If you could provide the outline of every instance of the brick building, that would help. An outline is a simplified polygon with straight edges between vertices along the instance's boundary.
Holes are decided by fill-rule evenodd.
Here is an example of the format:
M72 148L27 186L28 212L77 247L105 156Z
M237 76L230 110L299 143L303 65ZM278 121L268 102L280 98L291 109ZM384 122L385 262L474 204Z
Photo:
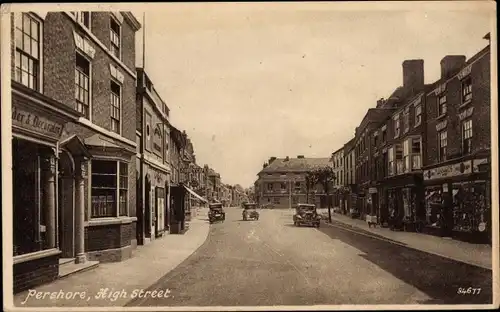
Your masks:
M169 118L169 108L156 90L151 80L143 68L137 68L136 122L137 161L136 159L137 173L136 186L137 192L137 221L136 235L138 244L142 245L161 236L169 229L168 215L170 180L170 169L169 146L170 139Z
M130 12L51 12L46 14L16 13L11 14L12 52L12 127L14 238L14 292L20 291L57 278L63 266L74 263L82 269L96 261L118 261L128 258L136 244L135 233L136 220L135 201L136 144L134 127L125 127L123 120L135 120L135 33L141 26Z
M346 214L350 213L355 207L355 199L356 189L355 166L355 138L353 138L343 145L343 149L344 161L343 159L344 169L344 186L340 189L340 193L343 198L344 206L345 207L341 207L341 213Z
M344 151L343 146L331 154L331 163L334 175L335 175L335 179L333 183L333 188L332 192L333 194L332 198L333 198L332 204L334 208L335 207L344 208L344 199L342 195L341 197L341 192L344 186L345 181L344 168Z
M436 87L426 94L426 108L427 118L426 123L427 139L425 143L424 169L423 176L425 187L425 221L428 229L439 229L442 234L459 237L491 240L491 134L490 111L491 104L490 89L490 44L467 61L464 56L446 56L441 62L441 79L436 82Z
M314 203L319 207L327 207L327 199L325 194L321 185L317 185L310 190L310 194L306 194L306 187L305 178L308 171L317 167L330 167L331 163L330 158L308 158L300 155L295 158L286 157L282 158L271 157L258 174L258 178L255 189L258 190L258 203L260 206L267 205L271 205L277 208L287 208L292 207L298 203L304 203L309 202Z

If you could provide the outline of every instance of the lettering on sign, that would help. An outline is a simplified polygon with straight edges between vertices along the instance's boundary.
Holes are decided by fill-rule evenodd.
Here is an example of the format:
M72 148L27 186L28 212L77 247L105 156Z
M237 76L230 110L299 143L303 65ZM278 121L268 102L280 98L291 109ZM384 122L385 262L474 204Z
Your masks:
M459 114L459 120L461 121L471 116L472 116L473 110L474 107L471 107L469 108L464 111L460 113Z
M374 194L377 193L377 188L369 188L369 192L370 194Z
M473 162L473 171L476 172L480 172L480 165L488 164L488 159L484 158L485 159L474 159Z
M123 84L124 80L124 76L114 65L110 64L110 70L111 76L117 80L121 83Z
M444 83L440 85L435 89L435 94L438 95L442 94L446 89L446 83Z
M436 131L440 131L446 128L447 126L447 120L445 120L441 122L436 125Z
M458 75L458 79L462 80L464 78L467 76L471 73L472 64L469 65L460 71Z
M61 137L63 129L63 125L57 123L35 113L30 113L21 109L17 107L13 106L12 115L12 124L19 127L39 133L51 136L52 137Z
M74 32L74 35L75 45L88 56L93 59L95 55L95 50L92 44L86 39L81 36L76 32Z
M472 173L472 160L462 162L458 163L444 166L427 170L424 171L424 180L430 180L437 179L446 178L468 174Z

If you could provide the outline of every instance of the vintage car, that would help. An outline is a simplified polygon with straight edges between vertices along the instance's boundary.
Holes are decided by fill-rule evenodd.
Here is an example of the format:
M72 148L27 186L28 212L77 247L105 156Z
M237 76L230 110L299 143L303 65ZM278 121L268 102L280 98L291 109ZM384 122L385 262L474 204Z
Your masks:
M225 219L225 213L223 209L222 203L210 203L209 206L209 210L208 215L210 224L211 223L213 223L217 221L222 221L222 223Z
M314 226L318 228L320 227L320 223L321 217L317 212L315 204L301 204L299 203L296 207L296 212L293 217L294 225L296 226L307 225Z
M242 217L244 221L251 220L258 220L259 218L259 212L255 209L257 208L257 204L255 203L245 203L244 202L243 207Z

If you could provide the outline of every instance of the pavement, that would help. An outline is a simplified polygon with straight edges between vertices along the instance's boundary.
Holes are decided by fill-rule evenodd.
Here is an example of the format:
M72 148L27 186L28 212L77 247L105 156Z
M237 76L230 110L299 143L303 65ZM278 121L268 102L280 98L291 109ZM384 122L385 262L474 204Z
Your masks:
M492 249L491 245L485 244L474 244L451 239L421 233L393 231L387 228L375 227L369 228L367 223L363 220L357 219L353 219L348 216L333 212L332 208L332 226L346 226L349 228L356 228L356 231L362 230L367 235L374 235L391 240L394 243L399 243L411 248L430 253L490 270L492 269ZM328 217L328 209L322 208L318 211L324 216Z
M56 293L51 301L50 294L43 299L38 299L34 296L27 298L29 291L22 292L14 296L14 303L16 307L102 307L123 306L135 295L140 296L140 291L148 288L169 272L179 265L204 243L209 232L209 224L207 220L207 208L201 208L189 223L189 229L184 235L167 235L144 246L139 246L134 252L133 257L124 261L115 263L102 263L96 268L89 271L77 273L49 284L43 285L35 289L38 294L45 293ZM160 295L168 297L168 289ZM62 298L66 296L70 299Z
M492 271L487 269L409 247L397 241L372 233L368 235L360 228L322 224L319 229L308 227L294 227L291 210L261 210L259 221L242 221L241 209L227 209L225 222L212 224L207 241L181 264L160 279L147 290L151 291L168 289L170 296L159 298L137 298L129 302L126 306L157 306L180 307L207 306L215 307L234 306L259 306L270 307L276 305L293 306L366 304L492 304ZM472 288L468 295L462 291Z

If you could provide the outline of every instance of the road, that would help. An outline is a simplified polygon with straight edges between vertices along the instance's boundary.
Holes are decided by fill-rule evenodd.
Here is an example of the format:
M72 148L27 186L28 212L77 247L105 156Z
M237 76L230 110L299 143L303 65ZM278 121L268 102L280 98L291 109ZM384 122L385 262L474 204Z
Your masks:
M422 252L370 236L363 235L362 230L353 231L339 224L334 226L323 224L320 229L292 226L292 210L262 210L259 221L241 221L241 208L227 208L226 222L211 225L207 241L188 259L149 288L149 290L170 289L170 298L153 298L130 301L128 306L252 306L350 304L427 304L492 303L492 280L491 271ZM479 295L457 295L458 287L481 287Z

